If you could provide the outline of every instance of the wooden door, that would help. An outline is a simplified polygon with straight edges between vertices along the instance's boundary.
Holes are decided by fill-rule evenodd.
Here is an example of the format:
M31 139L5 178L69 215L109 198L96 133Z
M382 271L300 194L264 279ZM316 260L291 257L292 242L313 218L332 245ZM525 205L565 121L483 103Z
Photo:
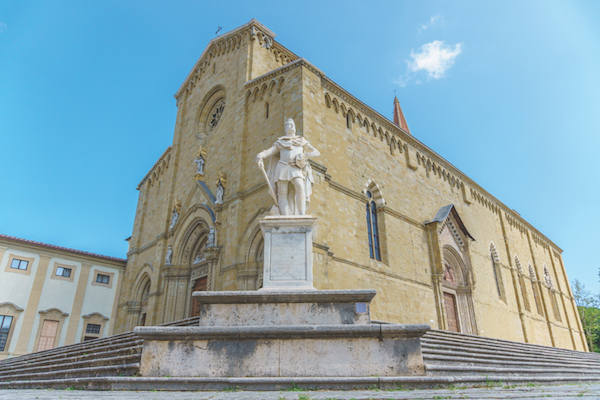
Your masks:
M196 280L194 286L193 291L206 291L207 289L207 277L203 277ZM200 309L201 303L195 298L193 298L192 303L192 308L191 317L198 316L200 315Z
M54 345L58 329L59 322L52 320L44 320L43 323L38 345L37 351L40 351L54 348Z
M456 332L460 332L457 313L456 300L455 296L449 293L444 293L444 300L447 319L447 329Z

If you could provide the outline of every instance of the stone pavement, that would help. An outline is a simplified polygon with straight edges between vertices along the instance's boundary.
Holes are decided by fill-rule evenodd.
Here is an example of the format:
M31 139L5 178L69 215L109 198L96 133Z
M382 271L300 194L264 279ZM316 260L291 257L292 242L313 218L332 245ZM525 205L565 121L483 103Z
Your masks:
M600 399L600 383L593 384L583 384L505 387L460 388L450 389L395 390L391 391L383 390L329 391L283 391L261 392L239 391L197 392L119 391L38 390L0 390L0 400L122 400L194 400L198 399L211 400L315 400L342 399L354 400L371 399L468 399L472 400L479 399L485 400L498 399L549 399L556 400L582 398Z

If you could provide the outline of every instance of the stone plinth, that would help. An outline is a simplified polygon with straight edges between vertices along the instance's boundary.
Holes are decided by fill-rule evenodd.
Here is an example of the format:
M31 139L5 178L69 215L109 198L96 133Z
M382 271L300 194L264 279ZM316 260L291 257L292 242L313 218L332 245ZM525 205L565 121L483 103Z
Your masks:
M325 291L307 290L293 290L272 292L266 291L194 292L193 296L200 304L200 326L251 326L274 325L335 325L370 324L370 302L377 292L373 290L329 290Z
M264 239L264 259L263 290L279 290L314 289L313 282L312 258L313 232L316 227L316 218L304 215L292 215L288 216L268 216L259 221Z
M145 341L139 370L143 376L206 377L356 377L421 375L425 374L419 338L431 327L427 325L370 324L370 304L376 290L336 290L324 291L295 289L284 291L210 292L194 292L193 296L201 303L199 327L136 327L134 331Z
M352 325L332 325L225 327L136 327L135 331L144 341L140 372L142 376L203 377L348 377L425 375L420 345L420 337L429 329L429 325L404 325L356 324Z

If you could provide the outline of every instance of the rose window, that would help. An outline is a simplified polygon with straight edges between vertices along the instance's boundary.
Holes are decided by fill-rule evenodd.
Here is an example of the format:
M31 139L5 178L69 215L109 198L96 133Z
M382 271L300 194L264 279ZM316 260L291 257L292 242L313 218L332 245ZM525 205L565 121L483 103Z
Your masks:
M218 102L213 108L209 115L208 122L208 131L211 132L215 129L222 116L225 105L225 100Z

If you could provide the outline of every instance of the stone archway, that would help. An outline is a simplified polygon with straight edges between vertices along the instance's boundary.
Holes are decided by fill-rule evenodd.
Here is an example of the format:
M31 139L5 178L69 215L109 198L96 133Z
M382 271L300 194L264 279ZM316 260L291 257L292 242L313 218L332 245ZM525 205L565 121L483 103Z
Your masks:
M472 296L472 289L469 277L470 275L469 271L458 252L451 245L445 245L443 248L443 266L442 287L444 306L446 313L447 329L451 331L460 332L470 334L477 334Z

